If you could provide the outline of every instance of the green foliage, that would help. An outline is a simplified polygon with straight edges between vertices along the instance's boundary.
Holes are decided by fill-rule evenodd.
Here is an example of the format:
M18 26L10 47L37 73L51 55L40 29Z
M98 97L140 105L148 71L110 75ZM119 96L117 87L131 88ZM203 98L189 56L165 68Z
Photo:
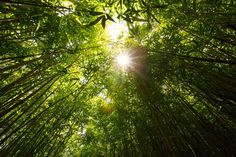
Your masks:
M234 1L226 0L219 1L193 0L160 1L152 0L125 1L121 0L95 1L27 0L1 0L0 5L0 112L0 156L78 156L87 157L96 156L188 156L234 156L235 152L236 132L236 98L236 73L235 69L236 61L236 9ZM129 37L122 44L109 42L105 31L110 22L117 22L117 19L125 21L129 30ZM125 71L120 70L113 62L115 51L120 45L128 49L132 57L133 65Z

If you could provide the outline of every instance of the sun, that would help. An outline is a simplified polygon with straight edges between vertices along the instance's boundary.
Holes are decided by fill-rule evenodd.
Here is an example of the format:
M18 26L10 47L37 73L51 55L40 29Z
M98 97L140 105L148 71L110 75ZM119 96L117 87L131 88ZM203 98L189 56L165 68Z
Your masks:
M119 66L124 69L126 69L130 67L132 62L131 57L128 53L121 53L116 56L116 61Z

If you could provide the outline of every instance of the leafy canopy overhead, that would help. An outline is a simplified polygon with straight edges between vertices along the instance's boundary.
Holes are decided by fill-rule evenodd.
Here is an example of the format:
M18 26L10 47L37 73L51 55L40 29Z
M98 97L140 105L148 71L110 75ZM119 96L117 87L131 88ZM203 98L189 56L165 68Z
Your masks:
M236 73L235 69L236 61L236 5L234 1L228 0L213 1L201 0L139 0L135 1L127 0L35 0L0 0L0 125L0 156L8 157L17 156L73 156L77 157L116 156L150 157L155 156L184 156L188 157L205 156L234 156L235 152L236 132Z

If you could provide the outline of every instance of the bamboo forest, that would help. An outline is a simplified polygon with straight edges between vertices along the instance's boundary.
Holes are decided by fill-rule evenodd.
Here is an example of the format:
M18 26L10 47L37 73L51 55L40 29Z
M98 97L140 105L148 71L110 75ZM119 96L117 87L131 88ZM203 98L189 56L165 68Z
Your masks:
M236 1L232 0L0 0L0 157L236 157Z

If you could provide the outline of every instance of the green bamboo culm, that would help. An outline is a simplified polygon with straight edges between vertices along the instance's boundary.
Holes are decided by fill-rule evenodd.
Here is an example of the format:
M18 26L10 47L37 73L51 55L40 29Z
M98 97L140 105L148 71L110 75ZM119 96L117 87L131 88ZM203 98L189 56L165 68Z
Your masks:
M53 0L0 0L0 156L7 157L45 156L52 157L58 156L89 157L105 156L114 157L156 157L160 156L175 157L198 157L221 156L230 157L235 156L236 144L236 20L236 3L231 0L212 1L202 0L165 0L161 1L153 0L124 1L120 0L99 1ZM128 31L113 41L109 36L107 31L110 25L124 23ZM125 48L131 63L121 68L117 65L116 56L118 50Z

